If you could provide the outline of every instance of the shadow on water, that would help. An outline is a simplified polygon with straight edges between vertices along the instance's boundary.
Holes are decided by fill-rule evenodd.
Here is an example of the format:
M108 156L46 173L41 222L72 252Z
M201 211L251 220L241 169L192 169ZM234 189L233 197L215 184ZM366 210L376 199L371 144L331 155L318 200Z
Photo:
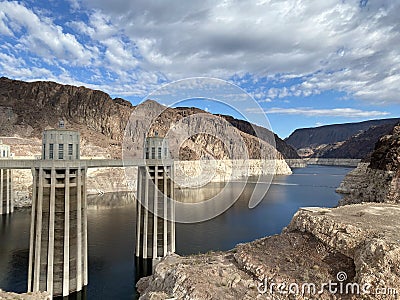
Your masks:
M135 258L135 285L139 280L140 278L151 275L152 273L152 259L143 259L136 257Z

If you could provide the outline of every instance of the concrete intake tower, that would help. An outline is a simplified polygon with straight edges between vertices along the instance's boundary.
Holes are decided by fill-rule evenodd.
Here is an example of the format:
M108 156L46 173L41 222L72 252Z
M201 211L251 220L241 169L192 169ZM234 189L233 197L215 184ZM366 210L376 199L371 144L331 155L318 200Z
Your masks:
M11 169L5 169L1 168L0 171L0 214L11 214L14 210L14 199L12 173L13 173ZM0 140L0 159L11 159L10 146L4 144Z
M175 252L175 240L174 205L173 196L174 190L173 173L174 167L170 157L168 146L168 142L166 138L160 137L156 133L154 137L145 138L144 153L146 165L138 167L137 209L136 246L136 256L141 259L147 260L151 260L153 266L163 257L170 252Z
M86 181L87 167L80 160L80 136L79 132L65 129L62 122L59 129L47 130L43 132L42 159L32 168L33 178L32 204L28 278L28 292L47 291L54 297L59 296L65 296L78 291L88 284L87 213Z

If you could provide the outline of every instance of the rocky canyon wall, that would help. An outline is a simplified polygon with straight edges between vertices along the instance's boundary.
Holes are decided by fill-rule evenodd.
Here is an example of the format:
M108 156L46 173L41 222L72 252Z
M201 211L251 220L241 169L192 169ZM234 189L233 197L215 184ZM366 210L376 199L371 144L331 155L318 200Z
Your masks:
M382 137L376 145L374 151L371 156L369 163L360 163L357 168L349 173L345 178L337 190L337 191L345 196L340 202L340 205L365 202L379 202L400 203L400 125L397 125L391 134Z

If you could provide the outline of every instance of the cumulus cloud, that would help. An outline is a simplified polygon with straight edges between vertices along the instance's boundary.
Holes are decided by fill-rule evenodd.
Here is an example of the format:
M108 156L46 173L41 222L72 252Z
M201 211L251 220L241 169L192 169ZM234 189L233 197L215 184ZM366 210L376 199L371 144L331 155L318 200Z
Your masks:
M18 43L16 46L21 49L26 49L42 57L53 58L63 61L68 61L69 64L88 64L92 56L90 51L80 44L72 34L64 33L62 27L54 24L50 19L46 18L41 19L33 12L18 2L9 2L5 1L0 3L0 11L3 11L0 15L0 26L3 32L8 32L18 37Z
M362 99L374 104L395 104L400 102L400 47L400 24L397 19L400 12L400 2L387 0L377 1L351 0L347 1L327 0L322 1L272 0L244 1L237 0L171 1L143 0L128 1L122 0L67 0L68 7L74 12L64 18L55 10L53 19L42 15L39 8L34 10L35 1L20 2L0 1L0 34L14 41L13 48L4 54L16 57L22 53L34 54L40 61L35 66L25 63L22 67L31 71L35 68L44 70L49 63L59 71L48 68L55 79L85 81L83 77L77 78L72 71L62 70L60 65L86 68L88 85L94 85L107 91L128 94L148 93L161 83L192 76L209 76L231 80L248 90L260 104L289 97L306 97L331 90L343 92L350 98ZM12 60L2 57L3 71L12 69ZM262 87L264 80L281 83L273 87ZM12 71L5 73L13 76Z
M399 81L400 63L400 49L393 45L398 45L400 39L398 18L400 2L386 0L377 2L353 1L339 2L335 0L317 1L274 0L262 1L192 1L166 2L142 0L130 1L82 0L89 7L99 9L111 16L115 26L126 34L137 46L143 59L142 66L147 69L158 70L172 80L189 76L216 76L227 78L233 74L249 73L256 77L265 77L275 73L287 78L299 78L305 84L296 86L291 90L282 90L278 93L270 92L266 97L306 96L332 89L340 90L358 98L376 102L398 103L400 88Z
M69 4L70 2L71 9L75 11L79 9L80 9L80 5L79 0L68 0Z
M22 58L15 57L13 54L0 53L0 69L2 69L4 73L9 74L7 75L15 78L24 77L38 78L38 79L42 78L46 78L52 74L47 68L32 67L28 66Z

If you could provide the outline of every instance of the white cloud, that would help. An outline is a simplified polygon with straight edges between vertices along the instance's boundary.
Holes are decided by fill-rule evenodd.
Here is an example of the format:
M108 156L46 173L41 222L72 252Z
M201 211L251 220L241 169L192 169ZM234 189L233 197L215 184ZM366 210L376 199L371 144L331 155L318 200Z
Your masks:
M129 48L117 38L109 38L102 42L107 48L105 52L105 57L111 66L116 70L128 70L133 68L137 66L138 62L137 60Z
M72 9L72 10L76 11L76 10L80 9L80 5L79 0L68 0L68 2L69 2Z
M269 98L264 98L266 99L257 100L258 103L269 103L273 101Z
M53 58L63 61L68 62L68 64L88 64L92 56L90 52L81 44L77 40L71 33L64 33L62 27L54 24L50 19L46 18L41 19L32 11L17 2L5 2L0 2L0 11L4 12L0 14L1 24L10 24L5 28L19 36L18 47L26 49L42 57Z
M400 48L395 46L400 42L400 26L398 21L400 2L387 0L367 2L366 6L355 0L344 1L330 0L319 1L277 0L262 1L216 0L193 1L119 0L67 0L74 14L69 11L71 21L64 23L60 20L70 17L57 15L60 11L53 10L52 19L44 16L43 7L31 8L27 3L35 7L35 1L18 2L0 1L0 33L13 41L13 49L5 51L6 55L26 58L24 69L32 73L34 68L51 70L55 68L63 75L51 75L58 81L68 80L85 81L108 92L122 95L143 93L143 96L163 82L194 76L208 76L226 79L238 78L237 83L243 87L261 103L276 99L282 100L288 97L306 97L330 90L341 91L350 98L354 97L375 104L393 104L400 103ZM3 56L2 69L5 75L13 76L21 70L12 70L13 63ZM67 66L85 67L90 76L84 77L75 75ZM264 79L280 83L278 87L271 88L261 87ZM33 67L29 62L36 58L40 59ZM254 90L252 85L261 86L260 90ZM21 80L32 77L20 75Z
M4 11L0 11L0 33L4 35L11 36L13 36L13 34L9 27L5 24L7 20L7 17Z
M24 77L45 78L51 76L51 72L45 68L31 67L27 66L26 62L21 58L16 57L12 54L0 53L0 69L6 74L15 78Z
M382 117L390 115L390 112L378 111L367 111L358 109L348 108L319 109L307 108L272 108L264 111L267 114L279 114L298 115L309 116L309 117L313 116L333 117L340 117L355 118L364 117L369 118L378 117Z
M89 37L97 55L103 67L105 67L116 74L125 81L130 75L126 72L136 68L139 64L137 57L139 53L135 52L136 45L125 38L121 31L112 24L110 17L98 11L94 11L89 16L89 22L87 24L82 21L71 21L67 23L68 26L76 30L80 33ZM98 48L104 48L101 52Z
M125 33L137 46L144 60L141 65L144 69L160 71L170 79L197 76L214 76L228 78L234 74L250 74L256 77L266 77L274 74L285 79L298 78L305 81L304 85L297 86L292 90L281 89L277 91L270 90L267 97L307 96L328 90L335 89L369 101L399 103L400 86L398 75L400 71L400 48L396 47L400 38L398 18L400 3L395 1L383 0L360 5L359 1L340 1L333 0L317 1L275 0L260 2L236 1L203 1L167 2L138 0L133 2L97 0L83 0L88 6L100 10L109 16L114 26Z

